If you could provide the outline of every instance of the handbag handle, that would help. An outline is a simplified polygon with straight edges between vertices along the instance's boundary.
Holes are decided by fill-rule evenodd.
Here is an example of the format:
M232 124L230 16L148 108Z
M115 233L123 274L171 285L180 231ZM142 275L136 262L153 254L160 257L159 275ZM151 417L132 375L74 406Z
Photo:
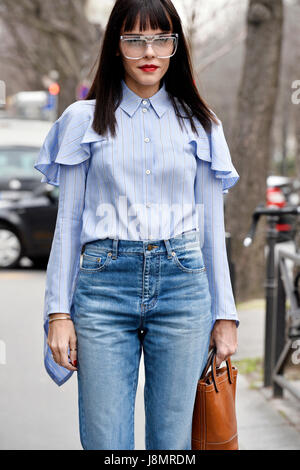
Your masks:
M210 366L211 366L212 374L212 378L216 392L219 392L216 382L215 378L217 374L216 373L216 347L214 346L209 353L206 365L201 375L200 380L204 378ZM230 357L229 356L226 360L226 364L229 382L232 384L233 383L232 374L232 366Z

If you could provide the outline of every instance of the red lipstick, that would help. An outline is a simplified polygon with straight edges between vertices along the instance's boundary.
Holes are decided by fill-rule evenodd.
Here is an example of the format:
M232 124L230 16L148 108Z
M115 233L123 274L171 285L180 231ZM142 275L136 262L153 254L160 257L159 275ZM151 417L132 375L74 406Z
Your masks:
M154 71L159 67L153 64L146 64L144 65L140 67L138 67L142 70L146 72L152 72Z

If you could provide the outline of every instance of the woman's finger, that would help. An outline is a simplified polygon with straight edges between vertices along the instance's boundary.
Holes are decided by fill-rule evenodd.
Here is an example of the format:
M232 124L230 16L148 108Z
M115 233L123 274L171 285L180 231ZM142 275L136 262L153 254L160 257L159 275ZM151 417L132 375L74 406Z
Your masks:
M68 355L68 348L66 347L63 349L61 349L60 354L60 365L65 368L72 371L78 370L69 362Z
M69 356L72 364L76 367L77 365L77 344L76 337L72 337L70 340L69 347L70 345L70 354Z
M60 364L60 352L58 347L52 346L49 343L50 350L51 350L54 361L58 364Z
M220 354L219 355L217 350L216 357L216 367L219 367L224 360L226 359L224 355Z

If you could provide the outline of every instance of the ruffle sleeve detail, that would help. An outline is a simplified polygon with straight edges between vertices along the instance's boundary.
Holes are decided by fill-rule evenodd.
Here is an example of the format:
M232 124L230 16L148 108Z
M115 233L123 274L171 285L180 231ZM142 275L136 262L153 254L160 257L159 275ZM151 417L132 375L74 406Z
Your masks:
M201 125L197 128L200 137L193 133L189 142L189 143L193 145L196 156L200 159L211 163L211 168L214 172L216 178L222 179L223 193L227 193L229 189L236 184L240 177L235 168L232 162L230 153L223 130L222 122L217 118L219 121L219 126L213 122L212 123L211 133L207 133Z
M55 186L59 186L60 180L60 164L69 165L75 165L83 162L89 159L91 155L90 146L90 142L103 139L103 137L95 132L92 128L94 106L84 101L76 101L68 107L54 123L48 133L40 150L36 161L33 167L43 174L41 182L46 182Z

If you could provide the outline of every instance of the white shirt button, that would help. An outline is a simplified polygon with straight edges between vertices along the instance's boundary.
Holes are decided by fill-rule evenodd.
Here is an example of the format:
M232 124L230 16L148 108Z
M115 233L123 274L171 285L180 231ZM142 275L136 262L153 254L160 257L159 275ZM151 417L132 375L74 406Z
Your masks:
M146 171L146 174L150 174L151 172L148 168Z
M147 136L144 140L145 142L149 142L150 140Z
M148 109L144 108L141 110L145 113L148 111L146 110Z
M146 102L148 101L144 100L141 102L145 105L148 103Z

